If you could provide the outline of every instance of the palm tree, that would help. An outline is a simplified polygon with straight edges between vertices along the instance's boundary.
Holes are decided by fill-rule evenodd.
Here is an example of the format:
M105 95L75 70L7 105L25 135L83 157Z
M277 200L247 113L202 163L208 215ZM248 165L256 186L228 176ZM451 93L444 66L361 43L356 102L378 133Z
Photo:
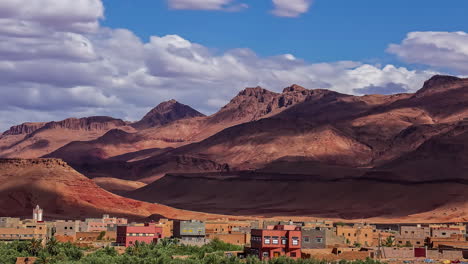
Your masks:
M53 262L53 260L52 256L51 256L47 253L42 253L44 254L40 254L40 255L37 259L35 263L38 264L48 264Z
M57 240L53 237L46 243L46 248L49 254L50 254L54 256L58 254L59 252L59 244Z
M42 248L43 248L42 244L42 240L40 240L33 238L30 242L28 250L28 253L32 255L33 256L37 256Z

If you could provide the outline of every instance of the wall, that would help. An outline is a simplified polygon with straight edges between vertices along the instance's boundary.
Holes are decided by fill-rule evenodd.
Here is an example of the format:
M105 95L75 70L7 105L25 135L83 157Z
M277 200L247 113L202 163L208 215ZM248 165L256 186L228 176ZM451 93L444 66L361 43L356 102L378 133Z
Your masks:
M76 241L99 241L96 239L100 236L101 232L77 232L76 235ZM116 239L116 231L104 231L106 232L102 240L106 240L115 241Z
M427 253L427 258L431 259L440 260L458 260L463 259L463 252L460 250L428 250Z
M414 257L414 252L413 248L407 248L387 247L381 247L382 254L382 258L385 259L413 259Z
M218 239L224 242L237 245L242 245L249 244L250 242L250 237L251 239L250 233L240 234L242 233L238 233L234 234L207 234L207 238L211 240L216 239Z
M327 243L326 242L326 235L325 230L315 229L303 229L302 232L302 248L307 249L313 249L326 248Z

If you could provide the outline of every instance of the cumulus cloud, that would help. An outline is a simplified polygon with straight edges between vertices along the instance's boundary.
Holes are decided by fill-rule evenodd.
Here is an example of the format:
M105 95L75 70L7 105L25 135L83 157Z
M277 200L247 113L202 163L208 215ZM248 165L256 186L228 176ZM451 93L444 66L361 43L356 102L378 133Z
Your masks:
M371 85L366 87L355 89L353 91L358 94L366 95L371 94L382 94L387 95L399 93L404 93L408 92L408 88L406 84L401 84L391 82L393 83L388 83L382 86Z
M313 1L311 0L273 0L274 8L272 12L274 15L284 17L297 17L304 13L306 13L309 9Z
M295 82L309 88L326 88L345 93L360 93L367 89L378 87L387 87L385 91L398 90L393 82L410 91L416 91L435 72L429 71L414 71L403 67L371 65L353 61L344 61L325 63L309 63L291 54L263 57L249 49L241 48L219 52L176 35L152 36L147 43L128 30L97 27L92 30L85 30L93 27L76 27L76 25L98 25L102 15L102 6L99 1L83 0L59 0L76 7L77 13L65 18L61 12L71 12L67 7L53 8L43 14L30 14L27 8L23 10L15 10L14 5L7 8L6 4L15 2L21 9L31 1L25 0L7 0L0 3L0 22L8 26L0 28L0 129L4 130L12 125L28 121L44 121L93 115L108 115L129 120L138 120L151 108L162 101L174 98L208 114L214 112L243 88L259 85L278 92ZM53 0L36 0L52 6ZM63 21L60 27L48 21ZM84 12L90 8L90 13Z
M177 9L200 10L217 10L234 11L238 11L248 7L245 3L238 3L234 0L168 0L169 7L173 9Z
M462 74L468 74L468 34L464 32L411 32L406 37L401 44L391 44L388 49L388 52L395 54L406 62L428 65L443 69L448 69L457 71Z
M98 26L98 19L103 18L104 8L101 0L36 0L32 1L18 0L2 0L0 3L0 18L5 20L10 19L14 19L13 23L20 21L26 23L24 30L28 30L29 24L37 24L58 30L87 32L95 30Z

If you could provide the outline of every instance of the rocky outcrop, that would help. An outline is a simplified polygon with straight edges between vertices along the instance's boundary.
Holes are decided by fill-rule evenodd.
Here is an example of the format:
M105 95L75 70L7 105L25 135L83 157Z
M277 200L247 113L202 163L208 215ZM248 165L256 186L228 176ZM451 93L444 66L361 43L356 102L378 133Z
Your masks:
M46 123L42 123L36 122L38 123L24 123L20 125L14 126L13 126L8 130L6 131L1 135L5 136L10 135L24 135L29 134L43 127Z
M139 121L130 125L137 129L145 129L153 127L161 126L172 122L177 120L189 118L194 117L201 117L205 115L188 106L180 103L175 100L171 100L162 103L155 107L148 113Z
M210 122L220 123L223 122L237 122L235 121L247 122L257 120L266 116L278 113L287 108L304 101L311 94L313 90L308 90L298 85L292 85L292 86L285 88L282 93L278 93L272 92L261 87L247 88L242 91L217 113L210 117Z
M418 91L414 96L419 97L444 92L451 89L456 89L464 86L468 86L468 78L465 79L452 76L439 75L435 75L424 83L423 88Z
M70 118L60 121L55 121L47 123L41 128L35 131L35 133L50 129L56 129L83 130L87 131L98 130L108 130L112 128L126 126L127 124L126 122L120 119L116 119L111 117L101 116L93 116L95 117L77 118Z

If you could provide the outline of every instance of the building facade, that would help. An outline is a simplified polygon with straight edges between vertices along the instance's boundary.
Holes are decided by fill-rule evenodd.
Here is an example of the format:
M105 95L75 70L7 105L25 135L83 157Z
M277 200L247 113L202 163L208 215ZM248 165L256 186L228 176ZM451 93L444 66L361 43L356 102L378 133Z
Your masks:
M210 241L205 238L206 234L206 229L205 222L194 220L188 221L174 221L174 237L179 238L182 244L195 245L202 245Z
M395 236L395 244L398 246L417 246L415 247L425 246L426 242L426 241L431 235L431 229L428 227L424 227L420 225L416 225L418 226L404 226L400 227L400 233L396 235Z
M15 224L8 227L4 227L0 228L0 241L30 240L35 239L42 240L44 243L48 238L48 229L46 223L42 222L38 222L34 220L23 220Z
M370 225L364 224L356 224L352 226L344 225L338 225L336 228L336 232L338 236L342 236L345 240L348 245L357 245L364 246L368 247L373 246L374 239L373 238L374 231L374 227Z
M151 244L152 243L157 243L158 239L163 238L163 231L161 227L157 227L152 223L147 223L143 225L133 226L117 226L116 243L118 244L116 245L128 247L134 245L138 241L141 243Z
M251 230L251 249L250 254L258 256L261 260L274 258L282 256L286 256L297 259L301 257L301 249L302 239L301 228L295 225L278 225L274 226L269 226L265 229L255 229Z

